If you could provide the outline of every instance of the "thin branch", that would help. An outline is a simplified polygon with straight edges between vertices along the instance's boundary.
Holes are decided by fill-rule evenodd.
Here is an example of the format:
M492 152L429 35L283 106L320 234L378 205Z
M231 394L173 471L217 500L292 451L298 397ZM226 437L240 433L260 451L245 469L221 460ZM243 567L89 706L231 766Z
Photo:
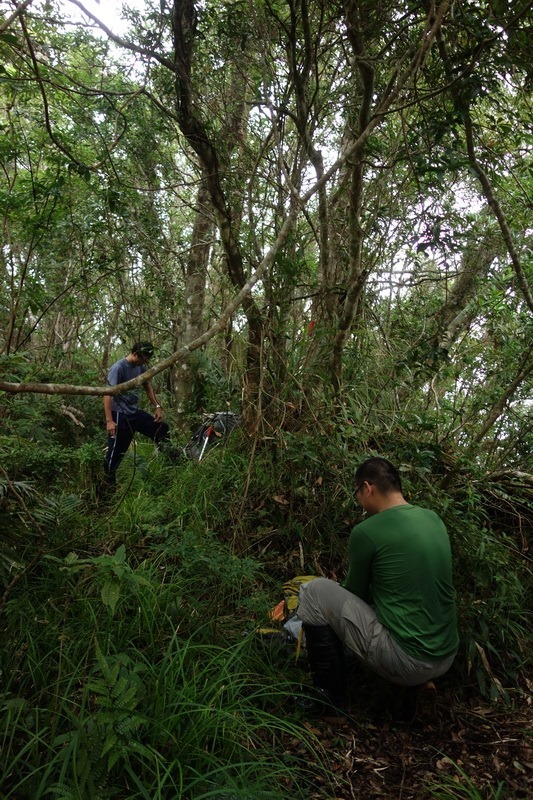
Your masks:
M506 405L517 389L529 375L533 374L533 361L530 359L533 348L529 348L522 362L518 373L513 381L502 394L490 411L480 430L474 438L474 442L479 443L505 410Z
M21 16L21 25L28 48L39 88L42 96L45 119L45 126L51 140L61 152L62 152L74 163L81 166L81 163L72 153L56 136L52 128L49 112L48 100L44 84L42 78L38 61L34 50L33 43L28 31L24 18Z
M471 166L481 184L485 197L497 220L523 295L530 310L533 311L533 298L517 252L514 243L512 235L501 207L495 195L488 177L477 159L475 149L472 122L469 109L466 109L463 116L468 155Z
M34 0L24 0L16 9L14 13L0 24L0 34L6 31L16 19Z
M172 61L158 54L153 50L144 48L126 40L116 35L100 20L94 15L78 0L68 0L75 5L88 17L116 44L124 48L149 58L153 58L162 65L174 72L175 68Z

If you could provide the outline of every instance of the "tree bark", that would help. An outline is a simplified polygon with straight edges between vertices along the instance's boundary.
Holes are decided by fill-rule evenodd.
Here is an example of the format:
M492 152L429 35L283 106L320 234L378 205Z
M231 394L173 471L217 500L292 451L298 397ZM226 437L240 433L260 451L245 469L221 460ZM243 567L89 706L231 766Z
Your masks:
M228 274L235 288L242 289L246 283L243 255L238 240L238 220L240 216L233 213L222 187L219 152L207 132L199 112L194 105L192 83L192 68L196 27L196 8L193 0L175 0L173 10L174 66L176 85L177 114L181 130L199 159L218 227L225 255ZM243 298L243 308L248 322L248 344L246 356L246 369L243 381L244 387L243 418L245 425L252 426L258 399L258 393L261 381L261 366L263 327L262 315L252 297L247 293ZM243 108L240 113L233 114L233 122L241 119Z
M209 205L209 192L205 181L203 179L198 191L195 216L191 239L189 256L186 267L184 329L183 338L184 344L189 344L202 335L204 323L204 313L207 273L215 226ZM178 402L177 413L182 416L189 410L197 374L197 368L189 358L177 365L176 397Z

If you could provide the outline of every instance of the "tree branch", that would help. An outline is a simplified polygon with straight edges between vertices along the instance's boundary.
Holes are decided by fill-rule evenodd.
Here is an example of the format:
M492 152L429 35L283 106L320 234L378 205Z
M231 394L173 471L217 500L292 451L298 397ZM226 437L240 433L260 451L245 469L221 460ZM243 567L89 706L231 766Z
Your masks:
M470 164L482 187L485 197L497 220L522 292L529 309L533 312L533 297L531 293L515 247L512 235L501 207L493 191L489 178L481 166L476 156L473 134L473 128L469 108L464 111L463 116L468 155Z
M0 34L6 31L15 20L34 0L24 0L16 9L14 13L0 24Z
M462 119L465 132L467 154L472 171L478 179L488 204L497 220L509 255L523 295L530 310L533 311L533 296L530 291L507 221L493 190L490 180L477 158L476 154L472 121L470 111L470 101L462 99L461 92L461 84L456 81L452 81L449 86L450 91L454 104ZM451 77L452 71L445 42L439 30L437 38L439 52L447 75ZM481 52L488 43L501 37L502 33L500 32L490 40L482 40L477 49L477 53ZM526 13L526 9L522 9L508 25L508 29L520 19L522 15ZM468 69L463 72L463 78L473 71L475 60L474 56L470 62ZM527 7L531 6L530 2Z
M533 349L530 347L521 363L519 371L515 378L503 393L494 405L487 416L480 430L474 438L474 442L479 443L501 415L505 409L508 402L517 389L529 375L533 373L533 362L530 358Z
M48 101L38 62L35 53L32 40L29 34L24 18L21 17L21 24L29 51L35 74L43 102L43 107L45 119L45 127L50 138L57 148L62 152L74 163L81 166L81 163L73 154L56 136L52 128L50 119Z
M158 62L172 71L174 71L174 67L173 62L165 57L158 54L153 50L142 47L126 40L116 35L100 20L94 15L78 0L68 0L75 5L89 18L116 44L131 51L150 58L154 58Z

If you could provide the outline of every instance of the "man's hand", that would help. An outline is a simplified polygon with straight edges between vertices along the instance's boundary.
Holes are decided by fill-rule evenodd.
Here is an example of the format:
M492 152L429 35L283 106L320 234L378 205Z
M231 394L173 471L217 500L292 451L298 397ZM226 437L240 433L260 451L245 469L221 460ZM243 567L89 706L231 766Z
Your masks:
M162 420L163 416L163 411L162 407L158 404L155 408L154 414L154 418L156 422L160 422Z
M116 431L117 427L116 423L112 420L108 420L107 422L106 420L106 427L107 433L111 438L115 438L116 436Z

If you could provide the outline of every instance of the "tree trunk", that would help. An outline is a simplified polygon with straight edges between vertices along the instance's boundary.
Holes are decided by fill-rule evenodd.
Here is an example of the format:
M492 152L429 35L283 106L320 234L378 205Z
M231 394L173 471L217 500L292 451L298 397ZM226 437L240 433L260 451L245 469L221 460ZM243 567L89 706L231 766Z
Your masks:
M186 267L185 294L185 305L183 343L187 345L202 334L204 325L204 313L207 272L215 226L210 210L209 193L206 182L202 181L197 196L195 217L191 239L189 256ZM178 415L183 416L187 411L192 410L191 405L197 374L197 362L187 358L176 366L176 394Z

